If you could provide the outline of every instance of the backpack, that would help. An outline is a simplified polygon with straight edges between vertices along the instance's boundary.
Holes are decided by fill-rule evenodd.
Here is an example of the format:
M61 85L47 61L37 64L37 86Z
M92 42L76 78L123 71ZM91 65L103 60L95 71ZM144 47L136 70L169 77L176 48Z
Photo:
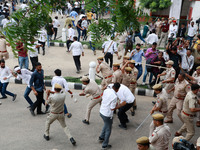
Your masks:
M129 36L126 43L126 47L133 47L132 35L130 38Z

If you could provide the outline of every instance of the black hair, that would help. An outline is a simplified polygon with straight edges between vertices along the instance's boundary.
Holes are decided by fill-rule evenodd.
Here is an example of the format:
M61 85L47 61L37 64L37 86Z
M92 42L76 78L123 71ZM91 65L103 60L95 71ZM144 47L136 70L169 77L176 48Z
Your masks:
M181 73L178 75L181 75L184 79L185 77L185 73Z
M5 61L6 60L2 59L1 58L0 63L5 63Z
M57 76L61 76L61 70L60 69L56 69L54 72Z
M70 24L67 26L72 27L72 25Z
M141 47L141 45L142 44L138 43L135 45Z
M55 16L55 19L58 19L58 16Z
M83 81L86 82L88 85L90 83L90 79L87 81Z
M149 25L148 21L147 23L146 21L146 25Z
M154 41L152 45L157 45L156 41L155 43Z
M18 66L18 65L14 67L14 69L20 66Z
M77 37L77 36L74 36L73 38L76 42L78 38Z
M56 88L53 89L57 92L59 92L63 89Z
M156 33L156 30L154 29L153 28L152 33Z
M193 91L199 89L200 87L198 84L192 84L191 87L192 92Z
M173 47L172 48L173 51L177 51L177 47L175 46Z
M120 83L116 82L115 84L114 82L113 88L116 90L118 90L120 87L121 86Z
M38 62L34 65L37 67L37 66L41 66L41 64L42 63Z

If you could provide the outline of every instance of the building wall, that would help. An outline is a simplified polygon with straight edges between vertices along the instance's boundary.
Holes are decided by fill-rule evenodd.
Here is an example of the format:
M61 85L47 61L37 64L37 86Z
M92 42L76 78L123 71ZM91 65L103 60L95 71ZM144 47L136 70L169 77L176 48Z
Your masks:
M193 8L192 15L191 15L194 21L196 22L196 19L197 21L200 17L200 1L195 1L191 2L190 8L191 6Z

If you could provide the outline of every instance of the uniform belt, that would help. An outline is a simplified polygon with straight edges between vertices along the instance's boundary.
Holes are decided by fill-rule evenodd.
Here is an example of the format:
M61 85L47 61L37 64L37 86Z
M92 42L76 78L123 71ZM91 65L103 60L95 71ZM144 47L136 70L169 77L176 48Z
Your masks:
M92 99L98 99L103 96L103 92L102 94Z
M114 75L110 75L110 76L105 77L105 79L110 78Z
M159 112L163 113L167 113L169 111L163 111L159 110Z
M191 117L195 117L195 115L191 115L186 113L183 111L182 110L183 114L185 114L187 116Z
M0 52L4 53L8 51L6 51L0 51Z
M62 114L63 112L58 113L52 112L50 113L57 114Z
M184 100L184 98L179 98L175 97L175 98L180 100Z
M136 82L132 82L129 84L136 84Z

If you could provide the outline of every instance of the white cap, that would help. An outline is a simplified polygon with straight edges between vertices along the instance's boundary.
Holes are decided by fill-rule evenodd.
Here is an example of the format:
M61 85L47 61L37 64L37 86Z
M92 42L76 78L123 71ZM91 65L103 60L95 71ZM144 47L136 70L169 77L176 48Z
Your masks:
M21 69L19 68L21 67L17 67L13 70L16 72Z

